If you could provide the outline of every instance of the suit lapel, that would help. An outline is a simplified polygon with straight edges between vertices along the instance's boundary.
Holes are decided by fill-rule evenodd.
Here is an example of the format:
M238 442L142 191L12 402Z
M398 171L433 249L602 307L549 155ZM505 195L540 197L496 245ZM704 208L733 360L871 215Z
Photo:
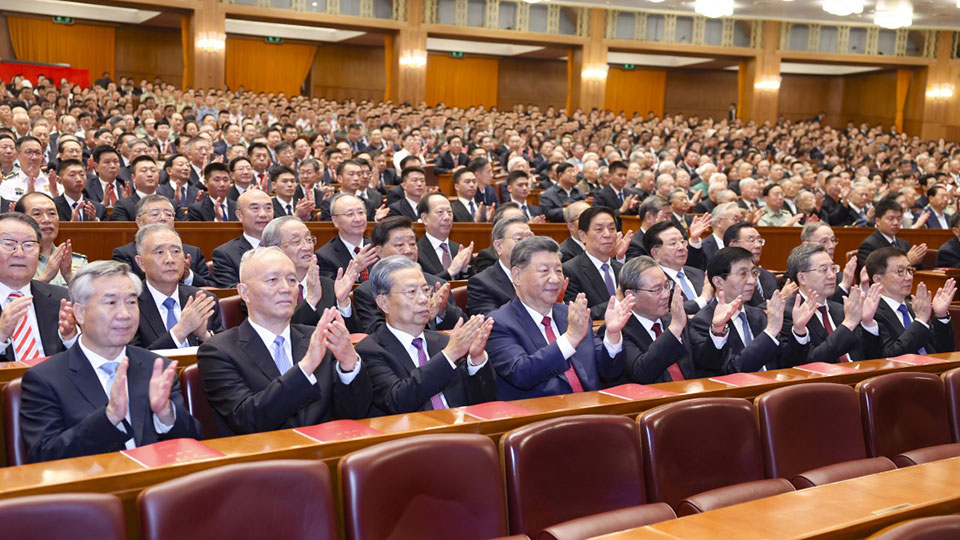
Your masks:
M597 269L592 263L588 257L584 254L580 259L579 266L580 264L581 272L585 279L583 284L594 289L593 294L599 296L609 296L607 290L604 280Z
M387 328L386 324L380 324L375 332L377 341L388 354L388 359L391 359L400 365L401 369L408 375L413 371L414 367L410 361L410 354L402 345L393 333ZM430 355L429 341L428 343L428 359Z
M52 298L47 291L40 290L32 281L30 289L34 297L33 302L36 315L38 329L44 352L47 356L54 354L60 349L59 344L58 326L44 324L45 321L59 320L59 303Z
M640 344L645 350L651 346L653 342L649 334L636 317L631 316L628 321L623 334L625 336ZM663 323L660 324L663 328Z
M493 272L494 280L500 287L502 291L509 296L512 296L516 294L515 288L509 276L506 275L499 263L499 260L494 264L497 270Z
M292 363L295 365L306 356L307 351L311 335L303 331L299 328L291 324L290 338L291 338Z
M158 308L150 292L145 283L140 297L141 320L145 321L151 330L155 335L160 336L167 332L166 326L161 318ZM181 298L181 306L185 305ZM144 346L150 345L145 342Z
M138 355L132 355L128 348L127 355L129 364L128 371L129 409L131 422L134 432L134 438L137 446L144 444L146 427L153 424L149 401L149 385L152 374L153 365Z
M547 343L542 334L539 326L539 322L534 322L519 298L515 298L512 302L512 306L516 320L518 321L524 332L531 340L536 350L546 347ZM559 321L557 323L559 327Z
M265 345L260 337L250 324L249 320L245 320L240 326L238 332L238 344L240 349L253 365L256 365L264 374L268 380L274 380L280 376L279 370L276 365L270 352Z
M442 263L438 258L436 252L433 247L432 244L426 236L423 236L418 242L418 249L419 256L425 258L429 266L434 269L440 269L442 272Z

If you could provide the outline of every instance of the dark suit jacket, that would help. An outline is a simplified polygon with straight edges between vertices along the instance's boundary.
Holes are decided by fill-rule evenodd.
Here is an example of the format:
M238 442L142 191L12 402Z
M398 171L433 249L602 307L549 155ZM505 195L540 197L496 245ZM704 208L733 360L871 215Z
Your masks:
M569 280L564 296L564 302L569 302L575 300L577 293L584 292L594 320L603 320L606 306L611 296L606 287L603 277L585 252L563 264L563 273ZM620 270L623 265L615 260L609 259L615 287L619 283L618 278Z
M319 221L332 221L332 217L330 207L333 197L325 198L320 197L320 201L317 207L320 211ZM366 199L362 199L364 203L368 221L375 221L375 214L380 205L382 198L373 198L369 197ZM274 211L276 216L280 216L285 215L285 212L281 213L276 213L282 211L276 198L274 198Z
M850 208L846 205L841 205L829 195L824 194L824 200L821 208L819 212L820 218L832 226L841 226L849 220Z
M320 276L328 278L332 280L336 279L337 273L340 268L346 268L354 257L350 252L339 236L334 236L332 239L322 246L315 252L318 258ZM363 245L364 247L370 244L370 238L363 238ZM358 276L357 282L360 283L362 278Z
M70 221L72 217L72 212L73 210L63 194L62 194L54 199L60 221ZM106 209L101 203L90 201L94 203L96 218L101 221L105 221L109 219Z
M960 268L960 240L955 236L940 246L937 255L936 266L941 267Z
M475 273L479 273L494 265L499 259L493 245L478 252L477 253L475 264Z
M202 201L191 204L188 209L187 213L189 221L204 221L213 222L216 216L214 206L214 201L208 196L204 196ZM226 221L237 221L236 212L236 202L228 198L224 201L227 207L226 214L224 217Z
M620 214L619 210L622 204L613 188L609 185L603 187L594 193L594 204L598 206L604 206L613 209L616 214ZM624 198L637 193L629 188L625 187L623 193ZM636 207L624 213L626 215L636 215L637 211Z
M176 220L180 221L188 219L188 210L190 206L196 204L197 198L201 190L191 184L186 184L186 196L181 198L179 205L175 200L175 184L169 182L161 184L157 187L156 193L169 199L176 210ZM236 220L235 213L231 211L230 220ZM229 191L226 198L230 199ZM237 197L233 197L234 203ZM230 190L235 190L232 186Z
M560 246L561 261L565 263L583 253L584 251L583 247L570 237L569 237L561 243Z
M767 322L766 315L761 309L751 306L743 306L754 338L745 348L732 320L727 324L728 332L725 345L718 351L710 336L710 329L717 302L715 298L691 319L690 332L694 361L701 372L712 375L726 373L759 371L765 367L770 370L791 367L803 362L807 354L806 346L801 345L792 337L777 344L764 332Z
M214 266L214 280L217 287L224 288L235 288L239 280L239 269L242 256L245 252L254 248L242 235L221 245L214 249L212 258Z
M245 320L242 324L215 336L201 345L197 355L198 366L205 391L211 406L232 432L242 434L313 425L335 418L365 418L368 414L371 401L370 382L365 365L359 366L360 371L350 385L343 385L335 371L336 361L329 351L314 373L318 383L311 385L297 364L305 356L314 327L290 325L290 333L293 367L281 376L270 352L249 322Z
M360 332L372 333L386 319L376 303L373 288L368 280L356 287L353 292L353 301L354 317L359 317L357 324ZM467 317L457 305L451 293L448 299L446 309L440 316L440 323L435 318L429 322L427 328L433 330L452 330L461 317L466 321ZM429 285L435 289L437 283L446 284L446 280L425 272L424 277Z
M762 297L755 291L754 295L746 303L752 306L764 309L766 305L766 301L770 299L775 291L779 289L778 281L775 275L763 268L759 268L760 272L758 279L763 293Z
M27 371L22 378L22 407L21 412L22 432L30 462L54 460L123 450L130 435L120 430L108 420L105 412L108 399L92 366L76 343L71 349L59 353ZM156 355L144 349L128 346L125 351L129 361L128 375L129 407L133 437L138 447L163 440L181 438L201 439L201 426L185 408L178 381L175 377L169 398L175 409L176 420L171 430L163 435L156 433L149 401L149 383Z
M939 222L932 213L932 209L927 208L927 211L931 212L931 215L925 223L925 228L944 229ZM946 228L949 229L949 225L952 215L945 213L943 215L948 225Z
M539 325L530 316L518 297L488 315L496 321L486 345L486 350L497 374L497 399L512 400L570 393L572 389L564 374L572 365L585 391L600 390L602 383L601 379L612 380L620 376L624 366L624 352L611 357L599 337L591 331L578 345L573 356L565 360L556 343L548 344L541 333ZM558 339L567 329L568 306L557 302L551 312L559 333Z
M499 198L495 189L491 186L478 186L478 189L474 199L477 204L483 204L488 206L499 202Z
M453 216L454 222L465 222L470 223L474 222L474 217L470 212L469 208L462 203L459 199L451 201L451 205L453 212ZM480 207L475 204L474 208L475 212Z
M192 287L199 287L216 286L214 279L210 272L202 252L198 247L190 245L183 244L184 256L190 255L191 259L191 269L193 273ZM128 264L133 272L141 279L145 279L145 275L142 270L136 262L135 257L137 255L135 241L113 249L112 256L113 260Z
M625 363L624 376L632 383L647 384L674 381L667 370L672 364L677 363L686 380L710 375L702 375L697 369L690 352L689 328L685 327L681 335L682 342L668 330L670 321L669 316L660 320L662 331L660 337L654 340L636 317L631 317L622 333Z
M40 339L45 355L51 356L66 349L63 344L58 333L58 327L60 304L61 299L70 299L66 288L38 281L32 280L30 284L30 291L33 297L33 305L36 316ZM11 362L15 361L15 354L12 342L7 346L4 354L0 356L0 360Z
M867 257L874 251L882 247L893 247L891 243L887 241L879 231L874 231L871 235L866 238L860 245L858 249L857 256L858 268L862 268L865 264ZM906 252L910 250L910 245L900 237L895 238L898 247Z
M554 185L541 193L540 200L540 206L548 221L556 223L563 223L563 209L566 204L586 199L586 196L576 187L572 188L569 197L566 193L559 185Z
M393 216L404 216L416 223L420 220L419 216L406 200L405 198L388 205L389 210L388 217Z
M438 155L435 167L435 172L438 174L452 172L455 167L462 166L466 166L469 162L469 158L465 152L461 152L455 159L450 151Z
M705 266L719 250L720 248L714 235L712 233L702 240L702 250L704 261Z
M322 310L330 307L334 307L338 305L336 297L334 280L322 276L319 278L321 287L321 299L315 306L311 306L306 300L300 302L296 308L291 321L294 324L298 324L312 326L316 326L319 322ZM354 333L365 332L359 325L359 317L357 313L356 303L352 302L351 317L344 317L345 324L349 332Z
M381 174L381 184L386 187L394 186L399 185L400 181L400 176L397 172L390 168L386 168Z
M908 307L912 322L905 330L900 314L892 310L882 298L875 317L880 329L880 335L883 340L883 353L880 357L893 357L905 354L916 354L922 347L929 353L951 352L955 350L954 333L951 321L943 322L932 315L928 326L916 320L912 307L908 302Z
M469 278L467 287L467 301L466 306L467 312L473 315L479 314L486 315L516 297L515 288L510 278L503 270L499 264L495 264Z
M134 221L136 218L136 205L140 198L136 192L133 192L132 196L119 199L114 206L111 217L111 221Z
M835 327L834 331L828 335L824 326L816 315L811 318L806 327L810 340L805 362L819 362L836 363L841 356L847 353L852 361L882 358L883 349L881 336L875 336L858 325L853 332L842 324L844 317L844 309L842 304L828 300L827 307ZM779 337L781 341L792 338L792 311L796 302L796 295L785 302L783 327Z
M424 272L438 276L444 279L464 279L470 276L469 264L466 269L457 276L452 276L443 268L442 263L436 251L430 243L429 239L425 235L417 241L418 253L418 261L421 267ZM448 239L447 243L450 250L451 261L455 258L459 251L461 246L453 241Z
M99 177L95 176L87 181L86 185L83 191L84 198L100 203L103 203L103 189L101 185ZM118 200L122 197L122 189L126 182L119 178L115 182L115 188Z
M166 309L161 306L157 306L145 282L139 298L139 326L131 344L140 347L152 350L178 348L171 333L166 327ZM204 292L215 299L213 314L208 320L207 329L215 333L223 331L223 324L220 316L219 303L213 294ZM201 289L192 286L180 285L178 289L178 301L182 310L189 298L195 296ZM187 339L190 346L198 346L201 342L194 334L190 334Z
M702 293L703 285L706 277L704 271L694 267L688 266L683 266L682 270L685 276L692 286L698 297ZM696 298L688 298L684 293L684 306L685 312L689 315L694 315L702 308L696 303ZM677 282L674 290L683 293L681 285Z
M409 354L384 323L376 329L357 345L357 351L369 373L373 390L373 402L376 407L387 414L399 414L433 409L430 398L441 391L449 407L456 407L496 400L496 391L493 369L489 361L471 377L467 372L467 358L453 359L458 369L452 369L442 350L450 340L446 334L430 330L423 330L429 361L423 366L415 367L411 361Z

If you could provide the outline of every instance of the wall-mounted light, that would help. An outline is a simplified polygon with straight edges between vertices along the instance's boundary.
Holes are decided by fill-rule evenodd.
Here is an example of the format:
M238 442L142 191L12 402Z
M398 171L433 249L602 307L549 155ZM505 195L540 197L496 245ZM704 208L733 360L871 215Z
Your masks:
M955 88L954 85L945 83L943 84L936 85L926 92L926 97L934 99L948 99L953 97Z
M399 64L404 67L415 68L424 68L427 62L426 53L414 52L409 52L402 55L399 60Z
M754 88L758 90L765 91L775 91L779 89L781 84L781 77L772 77L761 80L754 84Z
M225 35L220 34L213 32L208 33L201 33L195 43L196 47L205 52L215 52L225 50Z
M600 81L606 79L608 71L608 66L604 65L600 65L583 69L581 73L581 77L586 80Z

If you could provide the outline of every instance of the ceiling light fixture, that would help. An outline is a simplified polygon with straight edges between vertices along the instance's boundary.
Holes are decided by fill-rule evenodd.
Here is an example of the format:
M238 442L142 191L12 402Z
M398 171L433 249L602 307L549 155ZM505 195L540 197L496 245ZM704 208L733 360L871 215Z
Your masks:
M859 14L863 12L863 0L823 0L823 9L828 13L838 16L847 16L855 13Z
M880 0L877 4L873 20L876 25L889 29L895 29L903 27L908 27L912 24L913 10L912 4L908 1L904 0L896 1L886 1Z
M709 18L715 18L731 16L734 10L734 0L696 0L695 5L695 12Z
M525 0L523 1L529 4L535 4L539 3L544 0Z

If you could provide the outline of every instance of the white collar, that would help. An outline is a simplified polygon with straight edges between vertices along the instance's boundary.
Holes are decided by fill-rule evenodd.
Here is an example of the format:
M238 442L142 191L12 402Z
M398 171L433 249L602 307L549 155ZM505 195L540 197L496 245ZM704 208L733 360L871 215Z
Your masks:
M652 320L638 314L634 311L633 315L644 328L648 333L652 333L652 328L656 322L659 322L659 320ZM661 331L665 330L663 323L661 321Z
M254 237L253 237L245 232L241 236L248 241L253 248L256 248L260 246L261 242L261 240Z
M906 303L904 302L899 302L892 298L884 294L881 294L881 297L894 312L897 313L900 306Z
M449 238L445 240L442 240L432 236L431 234L425 232L425 236L432 246L435 251L439 249L441 244L446 243L449 250L450 249L451 241L450 243Z
M608 264L612 270L612 261L608 258L605 262L598 259L591 254L585 248L584 252L593 264L599 269L602 264Z
M30 283L18 289L14 289L10 287L6 284L0 281L0 302L5 302L11 293L15 291L20 293L23 296L31 296L31 287Z
M531 307L521 300L521 303L535 323L538 327L542 326L542 320L544 316L551 317L552 320L552 306L549 312L545 315L540 313L536 310Z
M166 309L163 305L163 303L168 297L168 296L156 289L149 281L145 279L146 286L152 297L158 309L162 308ZM179 306L180 302L179 297L179 286L177 286L174 291L168 298L172 298L178 307L183 307Z
M81 350L95 371L99 370L101 366L109 362L120 362L126 354L126 346L121 350L117 357L110 359L104 357L92 351L92 350L85 346L84 341L85 336L81 335L77 342Z
M278 335L258 324L248 317L251 326L262 340L266 346L272 358L275 339ZM289 322L279 336L283 336L285 344L290 344L292 352L292 344L290 340L290 326ZM295 359L291 359L292 363Z
M398 339L405 350L409 350L413 346L412 343L414 339L419 338L422 340L422 345L427 356L430 356L426 349L426 341L422 329L419 335L415 336L394 327L388 323L385 323L388 330Z

